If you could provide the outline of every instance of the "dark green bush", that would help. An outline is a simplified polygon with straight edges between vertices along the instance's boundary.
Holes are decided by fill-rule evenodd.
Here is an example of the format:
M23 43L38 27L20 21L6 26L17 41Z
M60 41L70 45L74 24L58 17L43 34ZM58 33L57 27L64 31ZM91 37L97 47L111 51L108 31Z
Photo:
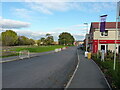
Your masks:
M108 79L108 78L111 80L108 80L110 84L111 84L112 88L120 88L120 62L118 61L120 61L118 57L118 56L117 54L116 65L116 70L113 70L114 58L114 53L113 53L110 51L109 50L105 56L105 60L103 63L100 58L100 54L92 54L92 58L99 66L107 78Z

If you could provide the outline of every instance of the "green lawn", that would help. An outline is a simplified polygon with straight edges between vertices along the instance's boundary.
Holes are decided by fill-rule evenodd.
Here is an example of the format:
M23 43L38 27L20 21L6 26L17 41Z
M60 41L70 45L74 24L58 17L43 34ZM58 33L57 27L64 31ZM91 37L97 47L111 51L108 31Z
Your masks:
M18 52L22 50L29 50L31 52L35 52L36 53L50 51L55 50L57 48L61 48L66 46L56 45L54 46L36 46L22 47L18 47L12 48L13 51L17 51Z
M29 52L33 53L37 53L50 51L54 50L58 48L68 47L69 46L58 45L54 45L52 46L20 46L10 47L8 51L4 51L4 49L8 49L6 48L4 48L2 54L2 56L0 56L0 57L4 58L5 57L9 57L18 55L19 51L25 50L29 50ZM16 51L14 52L11 51Z

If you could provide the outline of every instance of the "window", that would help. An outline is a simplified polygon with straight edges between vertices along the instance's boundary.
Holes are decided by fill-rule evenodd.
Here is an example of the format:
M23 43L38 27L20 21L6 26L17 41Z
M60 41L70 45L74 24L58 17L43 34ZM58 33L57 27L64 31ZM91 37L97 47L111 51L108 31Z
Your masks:
M118 53L120 53L120 44L119 46Z
M101 50L105 50L105 45L101 45Z
M105 54L106 53L108 49L108 45L101 45L101 50L105 50Z
M108 36L108 30L105 30L105 32L101 32L101 36Z

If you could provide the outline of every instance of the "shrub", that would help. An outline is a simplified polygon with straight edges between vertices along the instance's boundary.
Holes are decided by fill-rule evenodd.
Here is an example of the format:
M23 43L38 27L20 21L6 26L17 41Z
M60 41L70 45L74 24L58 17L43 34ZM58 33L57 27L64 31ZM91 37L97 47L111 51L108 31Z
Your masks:
M105 60L103 63L100 58L100 54L92 54L92 58L99 66L105 75L108 80L108 81L110 84L112 88L120 88L120 64L119 59L117 54L116 65L116 70L113 70L113 66L114 62L113 59L114 61L114 53L110 51L109 50L105 56Z

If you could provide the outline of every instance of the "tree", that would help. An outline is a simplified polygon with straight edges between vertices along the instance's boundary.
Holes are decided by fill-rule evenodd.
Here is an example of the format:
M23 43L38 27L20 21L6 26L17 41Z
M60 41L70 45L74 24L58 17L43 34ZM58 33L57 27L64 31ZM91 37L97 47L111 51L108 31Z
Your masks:
M3 31L1 35L2 37L2 44L6 46L12 46L17 44L19 42L17 41L18 39L17 33L11 30L6 30L4 33Z
M36 42L32 39L29 39L30 43L30 45L34 45L35 43Z
M24 36L19 36L18 41L18 45L30 45L31 44L30 39Z
M58 40L60 45L73 45L74 41L75 41L74 37L69 33L68 32L64 32L59 35L59 39Z
M48 33L47 35L46 33L46 40L45 38L46 45L51 45L54 41L53 36L50 36L52 35Z
M41 39L37 40L37 44L38 46L43 45L45 45L45 38L43 36Z
M37 45L40 46L41 44L41 40L37 40Z
M52 35L48 33L47 32L46 37L50 37Z
M46 43L46 41L44 37L43 36L40 40L42 45L45 45Z
M47 33L45 38L43 37L37 41L37 44L40 45L51 45L54 41L54 39L52 35L48 33Z

